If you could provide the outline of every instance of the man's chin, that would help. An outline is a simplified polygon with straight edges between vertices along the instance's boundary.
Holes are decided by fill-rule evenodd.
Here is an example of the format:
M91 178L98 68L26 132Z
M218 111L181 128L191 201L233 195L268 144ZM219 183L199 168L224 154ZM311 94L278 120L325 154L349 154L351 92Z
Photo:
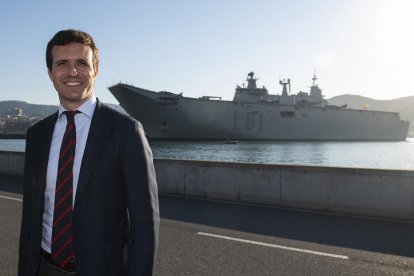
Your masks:
M77 104L85 102L87 99L91 97L91 94L87 94L79 93L80 94L72 95L67 95L58 97L62 100L60 101L62 101L73 104Z

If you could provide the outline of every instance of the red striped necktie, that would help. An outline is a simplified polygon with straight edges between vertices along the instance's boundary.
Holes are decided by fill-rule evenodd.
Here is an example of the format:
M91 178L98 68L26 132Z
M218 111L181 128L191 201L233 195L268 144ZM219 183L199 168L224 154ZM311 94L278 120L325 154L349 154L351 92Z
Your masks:
M52 232L52 250L51 254L54 261L62 268L74 257L72 225L72 214L73 206L72 202L73 198L73 167L76 145L76 129L74 121L74 115L80 111L66 111L62 113L67 117L67 126L63 138L60 151L59 158L57 177L54 207L54 214Z

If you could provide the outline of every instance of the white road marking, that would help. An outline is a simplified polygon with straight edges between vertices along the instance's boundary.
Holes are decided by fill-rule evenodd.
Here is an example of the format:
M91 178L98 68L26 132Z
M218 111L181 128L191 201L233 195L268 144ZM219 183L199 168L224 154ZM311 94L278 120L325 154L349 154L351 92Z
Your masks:
M0 195L0 199L1 198L17 201L22 202L22 199L12 197L4 196Z
M266 243L249 240L236 238L225 236L207 233L201 232L199 232L196 234L212 237L229 240L235 241L252 244L258 245L275 248L293 251L323 256L341 259L349 259L349 257L347 256L342 255L332 254L316 251L297 248Z

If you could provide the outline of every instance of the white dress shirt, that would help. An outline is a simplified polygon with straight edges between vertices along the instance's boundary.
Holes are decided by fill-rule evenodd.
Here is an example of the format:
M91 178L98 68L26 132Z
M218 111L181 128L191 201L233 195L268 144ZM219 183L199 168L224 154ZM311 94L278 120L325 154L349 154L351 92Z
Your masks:
M53 223L55 191L60 149L64 133L66 129L67 121L66 115L61 114L66 110L63 106L59 105L57 121L55 125L50 150L47 170L43 220L42 243L42 248L47 252L51 252L52 227ZM80 113L76 114L74 119L76 128L76 147L73 168L73 204L74 204L78 182L80 169L93 114L96 106L96 98L94 95L84 103L77 109Z

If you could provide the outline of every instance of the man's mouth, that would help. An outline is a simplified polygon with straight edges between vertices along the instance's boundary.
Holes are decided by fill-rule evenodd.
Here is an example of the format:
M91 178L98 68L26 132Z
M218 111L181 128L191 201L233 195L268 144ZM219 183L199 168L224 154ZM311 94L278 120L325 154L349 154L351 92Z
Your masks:
M65 82L65 85L70 87L74 87L82 85L82 83L78 81L69 81Z

